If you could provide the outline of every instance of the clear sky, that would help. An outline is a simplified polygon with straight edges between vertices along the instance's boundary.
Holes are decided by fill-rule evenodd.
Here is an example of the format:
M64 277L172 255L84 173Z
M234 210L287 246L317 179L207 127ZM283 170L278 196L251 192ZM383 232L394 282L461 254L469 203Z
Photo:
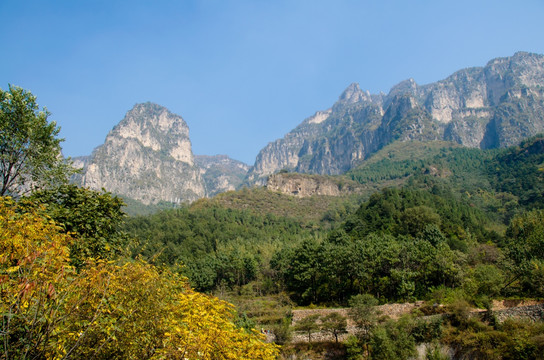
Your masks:
M225 154L252 165L259 150L269 142L282 137L315 111L329 108L350 83L355 82L372 93L385 92L402 80L413 77L419 85L437 81L462 68L485 65L491 58L509 56L518 51L544 53L544 0L383 0L377 1L357 0L201 0L96 1L88 0L0 0L0 88L7 89L8 84L21 86L36 95L41 106L46 106L62 130L64 154L68 156L88 155L136 103L151 101L164 106L183 117L189 126L194 153L204 155Z

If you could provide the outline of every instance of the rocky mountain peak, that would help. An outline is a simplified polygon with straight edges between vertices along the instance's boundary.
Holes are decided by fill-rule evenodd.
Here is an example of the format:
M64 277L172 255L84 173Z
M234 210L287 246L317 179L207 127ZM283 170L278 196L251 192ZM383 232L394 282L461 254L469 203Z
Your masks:
M339 98L339 102L345 104L351 104L363 101L372 101L371 97L369 92L362 91L358 83L352 83L346 88Z
M386 113L395 113L398 115L407 113L412 110L418 107L418 103L416 99L411 93L407 93L397 95L392 99L391 104L388 108Z
M507 64L509 65L514 64L521 65L542 63L544 59L544 55L522 51L518 51L513 55L509 57L502 57L491 59L486 65L486 67L503 64Z
M234 190L241 186L249 169L249 165L239 161L232 159L226 155L217 155L213 156L203 155L195 155L195 164L200 168L201 175L203 179L207 196L213 196L219 193Z
M391 89L388 95L389 98L392 98L398 95L402 95L407 94L415 95L416 94L418 90L418 86L414 79L410 78L399 83L393 87Z
M181 116L171 113L166 107L149 102L134 105L134 107L126 113L125 117L113 130L129 127L135 127L152 129L160 134L176 133L184 135L188 135L188 126L182 118Z
M144 103L135 105L115 127L108 134L104 143L96 148L83 165L82 173L78 181L82 185L95 189L104 188L113 193L129 197L147 204L163 201L178 203L195 200L206 195L199 169L194 164L194 158L189 137L189 129L182 117L172 113L162 106L151 103Z
M362 91L357 83L350 84L327 113L318 113L305 121L299 126L285 136L261 150L251 171L249 180L261 179L282 169L300 172L322 174L338 174L346 171L392 141L419 140L423 141L438 140L454 141L465 146L485 148L503 147L516 144L525 138L544 131L544 55L519 52L510 57L493 59L484 67L474 67L460 70L443 80L420 86L411 78L401 82L392 88L388 94L371 95Z
M104 143L96 148L90 156L76 159L76 165L83 170L73 181L96 190L104 188L110 192L140 201L145 204L153 204L162 201L177 203L190 202L205 196L210 196L222 191L232 190L241 184L248 170L248 166L225 155L196 157L193 153L189 136L189 128L182 117L157 104L148 102L137 104L127 112L125 116L108 134Z
M541 86L544 81L544 55L537 54L526 52L517 52L511 57L496 58L488 62L484 69L487 78L497 83L502 83L505 88L515 86L534 87Z
M127 112L124 118L108 135L108 137L120 137L126 139L131 139L137 141L147 148L167 154L176 160L184 162L190 165L194 165L194 158L191 149L191 143L189 137L189 129L186 123L181 116L171 113L167 108L153 103L148 102L146 103L136 104L132 109Z

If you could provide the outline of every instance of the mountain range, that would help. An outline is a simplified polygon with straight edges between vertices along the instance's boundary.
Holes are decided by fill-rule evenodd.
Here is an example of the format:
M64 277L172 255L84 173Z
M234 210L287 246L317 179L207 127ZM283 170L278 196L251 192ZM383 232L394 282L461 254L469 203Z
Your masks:
M316 112L284 137L268 144L258 155L255 163L248 176L251 181L262 182L269 175L283 169L303 173L332 174L342 174L363 161L387 144L396 141L420 140L424 141L439 140L453 141L464 146L484 149L510 146L519 143L522 139L544 131L544 56L520 52L511 57L491 60L485 67L463 69L441 81L421 86L412 79L404 81L393 87L387 95L383 94L374 95L361 90L358 84L351 84L330 109Z
M120 123L111 130L104 143L96 148L90 156L77 158L73 162L83 170L74 180L79 184L96 189L104 188L110 192L132 198L147 204L155 204L161 201L176 203L189 202L246 185L264 185L271 174L282 171L328 175L342 174L361 164L385 146L398 141L449 141L468 147L486 149L515 145L526 138L544 131L544 55L519 52L510 57L492 59L485 66L460 70L443 80L425 85L419 85L412 79L403 81L392 88L388 94L372 94L362 90L358 84L350 84L332 107L315 113L282 138L272 142L261 149L252 167L223 155L215 156L193 155L188 127L182 117L159 105L148 103L135 105Z

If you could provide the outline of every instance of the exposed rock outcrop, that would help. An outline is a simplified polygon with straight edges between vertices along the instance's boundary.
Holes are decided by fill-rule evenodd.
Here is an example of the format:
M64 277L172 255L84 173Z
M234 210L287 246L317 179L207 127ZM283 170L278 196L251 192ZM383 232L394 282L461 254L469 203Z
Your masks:
M275 191L288 195L300 197L307 197L316 195L325 196L340 196L359 192L362 186L357 183L343 178L336 178L318 175L314 175L293 173L278 173L269 176L266 186L268 190Z
M450 140L469 147L490 148L511 146L528 137L544 131L544 55L520 52L510 57L491 60L485 67L464 69L443 80L431 84L420 86L412 79L404 81L393 87L388 95L381 94L373 95L360 89L359 84L351 84L341 95L331 109L319 112L304 121L284 137L268 144L258 155L255 163L248 176L248 183L263 184L269 175L282 170L321 174L341 174L359 163L386 145L394 141L425 140Z
M224 155L212 156L195 156L192 151L188 127L182 117L157 104L146 103L135 105L126 115L122 121L109 132L104 143L96 148L91 155L74 159L74 164L83 170L73 181L96 190L103 188L113 193L141 201L145 204L153 204L163 201L175 203L190 202L205 196L212 196L220 192L235 189L240 185L246 175L249 166Z
M241 186L249 169L249 165L239 161L232 159L225 155L217 155L213 156L201 155L195 155L195 162L199 169L204 182L207 197L211 197L219 193L228 191L235 190Z
M76 164L84 170L75 178L80 184L96 189L104 188L114 193L130 197L148 204L166 201L177 203L193 201L198 198L237 188L243 183L265 185L269 175L285 170L291 172L327 175L343 174L392 142L416 140L424 141L439 140L453 141L461 145L485 149L515 145L525 138L544 131L544 55L520 52L510 57L491 60L485 67L464 69L441 81L421 86L411 79L402 82L392 88L388 94L372 94L362 90L358 84L351 84L329 110L318 111L282 138L270 143L260 151L253 166L248 170L246 165L223 156L193 156L187 124L181 117L156 104L148 103L136 105L107 136L104 144L96 148L91 156L74 159ZM322 182L319 187L306 183L304 190L296 190L296 184L276 185L285 188L292 186L289 192L334 193L333 186L327 187Z
M206 195L199 168L195 166L187 124L180 116L172 113L162 106L150 103L136 105L129 111L121 122L110 131L103 145L96 148L88 159L75 163L83 168L79 181L82 185L95 189L103 188L116 194L127 196L147 204L157 203L162 200L177 203L195 200Z

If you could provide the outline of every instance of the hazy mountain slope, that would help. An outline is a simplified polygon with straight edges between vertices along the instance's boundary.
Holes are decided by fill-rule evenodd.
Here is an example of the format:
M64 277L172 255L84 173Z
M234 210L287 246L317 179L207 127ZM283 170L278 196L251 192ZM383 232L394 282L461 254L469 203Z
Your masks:
M205 187L207 196L210 197L222 192L234 190L240 187L250 167L245 163L232 159L225 155L207 156L209 155L195 155L195 163L200 169L202 177Z
M303 122L283 138L268 144L258 155L255 163L248 176L248 182L264 183L266 176L283 169L301 172L324 174L342 174L386 145L396 140L449 140L465 146L485 149L510 146L544 130L544 56L520 52L510 57L491 60L485 67L464 69L443 80L419 87L412 79L404 81L392 88L388 95L372 95L361 90L358 84L350 85L331 109L317 113Z

